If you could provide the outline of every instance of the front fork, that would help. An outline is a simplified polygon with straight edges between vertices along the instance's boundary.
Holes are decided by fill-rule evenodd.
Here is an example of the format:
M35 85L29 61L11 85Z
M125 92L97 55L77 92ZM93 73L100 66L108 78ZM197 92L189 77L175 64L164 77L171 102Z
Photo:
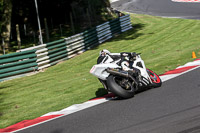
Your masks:
M133 71L130 70L128 71L130 75L132 75L135 79L138 84L139 89L140 88L149 87L151 86L151 82L149 81L150 80L142 76L140 70L136 68L133 68Z

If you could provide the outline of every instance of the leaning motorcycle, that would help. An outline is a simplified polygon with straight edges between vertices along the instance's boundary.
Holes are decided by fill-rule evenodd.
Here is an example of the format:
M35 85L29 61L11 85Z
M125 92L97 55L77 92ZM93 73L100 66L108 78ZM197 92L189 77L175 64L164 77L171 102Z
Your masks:
M125 98L125 99L129 98L134 97L135 93L142 90L150 88L160 87L162 84L162 82L160 78L156 73L151 70L146 68L144 62L141 57L140 54L138 54L134 52L129 52L115 53L105 52L105 50L102 50L97 60L97 64L93 66L91 70L90 69L90 73L97 77L107 91L111 92L117 96L121 98Z

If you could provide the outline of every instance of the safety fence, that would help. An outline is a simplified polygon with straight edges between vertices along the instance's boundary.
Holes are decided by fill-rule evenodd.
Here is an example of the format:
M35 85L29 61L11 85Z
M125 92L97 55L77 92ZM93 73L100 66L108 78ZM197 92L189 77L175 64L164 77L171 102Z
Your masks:
M79 54L93 47L97 46L102 43L116 35L126 31L132 28L129 15L125 15L118 18L104 23L93 28L67 38L51 42L33 47L28 48L20 50L20 52L4 55L0 56L0 81L2 81L25 75L28 73L32 72L36 72L43 69L51 66L56 64L60 62L71 58L78 54Z

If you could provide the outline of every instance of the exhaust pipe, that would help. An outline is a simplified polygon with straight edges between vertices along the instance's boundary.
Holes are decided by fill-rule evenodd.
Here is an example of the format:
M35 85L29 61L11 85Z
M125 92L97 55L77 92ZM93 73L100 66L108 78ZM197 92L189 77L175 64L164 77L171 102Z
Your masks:
M111 74L121 76L127 78L129 78L129 75L127 71L123 71L121 70L108 68L106 71Z
M109 69L106 69L107 72L111 74L121 76L127 78L131 78L129 79L133 80L133 81L137 86L138 84L138 83L133 76L132 76L126 71L122 71L122 70L107 68Z

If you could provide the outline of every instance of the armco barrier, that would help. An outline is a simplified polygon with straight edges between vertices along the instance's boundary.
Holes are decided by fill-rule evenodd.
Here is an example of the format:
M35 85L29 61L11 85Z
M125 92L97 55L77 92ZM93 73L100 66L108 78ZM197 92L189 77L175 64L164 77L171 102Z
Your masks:
M83 52L102 43L111 38L115 35L126 31L132 28L129 15L125 15L123 16L118 18L104 23L93 28L67 38L51 42L37 46L24 49L20 50L20 52L0 56L0 81L8 80L9 79L18 76L16 77L23 75L24 73L28 73L37 71L48 67L57 64L58 62L66 60L73 57L78 54Z
M34 50L29 50L22 52L18 53L14 53L0 56L0 79L5 79L3 78L10 77L16 75L18 75L24 73L32 72L38 70L38 64L36 62L36 56L37 56L35 52L37 51L33 49Z

